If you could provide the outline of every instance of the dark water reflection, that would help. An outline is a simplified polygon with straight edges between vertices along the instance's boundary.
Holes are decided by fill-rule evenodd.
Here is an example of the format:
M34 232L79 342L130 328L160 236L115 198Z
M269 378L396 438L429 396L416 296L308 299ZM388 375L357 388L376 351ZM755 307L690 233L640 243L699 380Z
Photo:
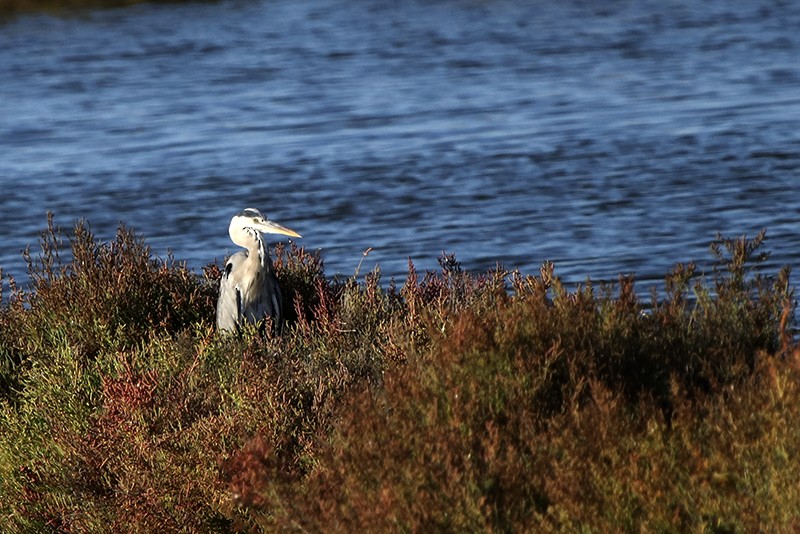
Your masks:
M535 273L543 260L554 260L558 274L569 281L615 278L618 272L635 272L642 281L658 280L675 261L708 260L707 246L717 231L734 236L767 228L773 266L796 263L800 242L800 6L794 2L577 2L480 1L396 2L374 0L240 1L145 6L53 17L23 16L0 25L0 260L4 270L20 276L24 268L19 252L35 239L49 209L63 226L86 217L100 237L111 237L120 219L144 234L160 255L169 249L195 269L234 250L226 234L227 219L238 209L252 205L303 234L306 247L322 249L329 274L352 274L365 248L375 247L362 269L379 263L385 275L404 276L408 256L422 269L434 268L440 251L455 252L466 268L481 271L497 265Z

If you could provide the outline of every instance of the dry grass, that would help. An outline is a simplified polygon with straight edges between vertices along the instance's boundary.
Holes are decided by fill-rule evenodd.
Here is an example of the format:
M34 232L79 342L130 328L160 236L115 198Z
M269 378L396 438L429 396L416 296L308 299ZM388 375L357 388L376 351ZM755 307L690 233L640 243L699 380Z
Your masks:
M278 249L276 265L290 317L282 336L262 336L255 328L239 336L217 336L212 323L219 270L210 265L200 277L170 259L155 260L141 238L122 226L113 242L98 244L84 223L74 227L67 262L61 235L50 220L41 240L42 253L29 257L31 288L24 290L8 282L0 322L0 530L11 532L276 531L711 531L718 532L793 531L800 528L800 426L800 351L791 338L795 300L786 269L767 277L758 267L763 235L713 243L718 268L705 280L692 264L678 265L666 276L663 296L640 300L631 277L611 286L564 288L549 263L536 276L497 272L475 275L463 272L453 256L442 256L438 272L419 275L411 264L404 286L382 285L378 271L344 280L326 279L321 259L300 248Z

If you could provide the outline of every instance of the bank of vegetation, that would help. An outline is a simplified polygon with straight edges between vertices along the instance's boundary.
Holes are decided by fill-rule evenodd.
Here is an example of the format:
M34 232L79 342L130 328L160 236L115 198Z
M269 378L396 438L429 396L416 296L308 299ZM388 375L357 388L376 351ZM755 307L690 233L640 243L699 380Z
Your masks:
M326 278L321 257L296 247L278 248L276 265L289 317L280 337L249 330L239 335L218 335L213 324L219 270L212 264L199 275L170 259L155 259L142 237L122 226L113 241L101 244L81 222L66 238L50 223L41 236L41 250L29 255L30 286L4 279L0 326L0 532L577 532L713 532L798 531L800 525L800 352L792 337L795 303L787 269L767 274L758 269L763 237L718 240L711 245L717 268L701 275L693 263L677 264L665 277L662 292L640 295L629 276L612 285L563 286L550 263L535 273L464 273L454 257L442 256L438 272L417 273L410 263L408 279L400 286L381 280L378 271L345 279Z
M175 3L188 2L197 0L0 0L0 17L7 17L25 13L37 13L70 14L78 13L82 10L105 8L114 8L130 6L142 3Z

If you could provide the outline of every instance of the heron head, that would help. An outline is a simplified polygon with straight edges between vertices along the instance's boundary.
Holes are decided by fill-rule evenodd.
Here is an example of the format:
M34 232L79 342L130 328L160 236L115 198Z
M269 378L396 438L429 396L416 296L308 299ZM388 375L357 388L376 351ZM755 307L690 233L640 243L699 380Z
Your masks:
M243 210L233 217L229 229L229 234L235 243L240 244L240 235L245 232L249 228L257 231L261 233L286 235L292 237L302 237L298 233L275 222L268 220L259 210L252 208L248 208Z

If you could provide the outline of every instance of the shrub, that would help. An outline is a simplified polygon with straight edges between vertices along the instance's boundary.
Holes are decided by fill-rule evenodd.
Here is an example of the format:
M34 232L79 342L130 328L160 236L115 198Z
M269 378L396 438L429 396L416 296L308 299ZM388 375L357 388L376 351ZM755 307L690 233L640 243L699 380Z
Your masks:
M605 286L598 297L591 283L572 292L565 290L549 265L544 265L540 277L512 277L513 298L499 297L493 284L472 284L451 314L443 303L455 301L447 273L429 274L421 284L412 270L403 292L409 329L425 323L430 341L402 365L387 368L381 385L360 385L339 407L333 431L318 444L317 463L307 476L287 475L271 447L250 447L241 460L259 481L245 503L251 523L267 530L468 531L680 530L725 529L747 531L765 524L785 529L798 525L799 493L789 485L799 466L773 462L798 446L797 433L791 430L794 411L781 409L797 377L797 359L788 362L766 355L778 351L787 316L793 313L787 268L772 281L760 276L739 277L755 247L738 240L729 269L714 271L713 299L692 266L678 266L667 276L667 297L646 308L634 294L632 278L621 278L616 291ZM746 473L757 467L764 476L734 477L736 484L712 486L729 496L700 505L692 495L709 495L708 477ZM762 415L747 414L748 405L761 407ZM750 446L759 452L731 454Z
M0 495L0 528L4 531L442 531L794 530L800 527L800 507L797 418L800 353L792 337L795 307L788 268L769 278L758 269L763 233L753 239L718 240L711 246L718 263L706 280L693 264L678 264L666 277L663 291L641 301L630 276L611 284L565 288L548 262L536 276L496 271L477 276L463 271L454 256L442 255L439 271L419 275L411 262L404 286L382 285L379 270L345 279L326 279L321 258L295 246L277 247L275 264L289 318L280 336L248 327L239 335L217 335L212 321L220 269L210 264L200 278L175 261L154 259L143 240L122 226L111 243L98 243L84 222L75 225L67 261L60 232L49 218L39 256L28 255L31 288L9 284L11 294L0 310Z

